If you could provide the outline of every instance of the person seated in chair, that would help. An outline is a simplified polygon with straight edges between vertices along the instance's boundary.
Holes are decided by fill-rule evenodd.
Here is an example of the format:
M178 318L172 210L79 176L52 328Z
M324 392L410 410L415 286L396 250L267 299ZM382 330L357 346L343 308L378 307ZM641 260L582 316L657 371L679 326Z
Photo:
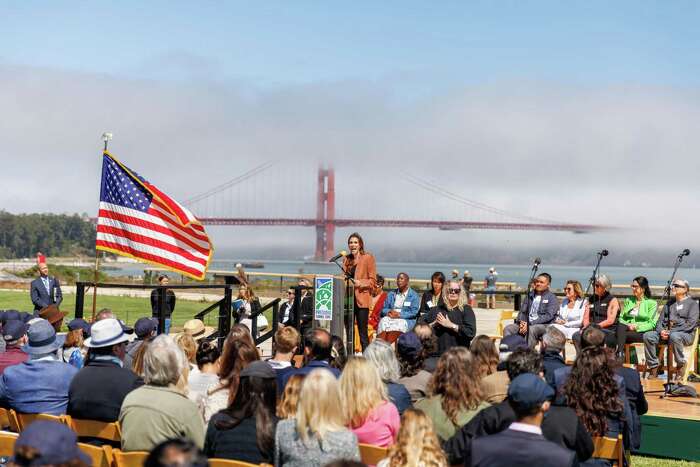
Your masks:
M409 277L407 273L402 272L397 275L397 288L387 294L383 309L381 313L382 317L379 323L378 334L379 337L389 341L394 342L399 335L413 329L418 315L420 300L417 293L409 285Z
M539 340L545 332L548 324L554 323L559 310L559 302L556 296L550 291L551 277L548 273L541 273L535 279L533 289L523 302L518 315L517 324L509 324L504 329L504 337L515 334L519 334L526 337L530 348L534 348Z
M442 304L431 308L427 314L423 316L422 321L432 326L438 341L438 351L441 355L451 347L460 346L468 347L476 334L476 320L474 312L468 304L468 299L466 293L457 280L450 280L443 289L443 297Z

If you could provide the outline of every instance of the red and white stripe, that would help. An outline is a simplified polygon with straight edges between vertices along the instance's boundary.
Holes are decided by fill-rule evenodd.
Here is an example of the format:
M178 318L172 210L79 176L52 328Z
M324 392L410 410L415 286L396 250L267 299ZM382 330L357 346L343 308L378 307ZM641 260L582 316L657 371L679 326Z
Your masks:
M102 201L99 208L96 245L97 249L109 251L159 265L196 279L204 279L213 250L211 243L204 229L187 209L177 204L178 210L174 212L167 206L174 202L170 198L162 203L154 198L148 211L144 212ZM151 185L148 189L155 191Z

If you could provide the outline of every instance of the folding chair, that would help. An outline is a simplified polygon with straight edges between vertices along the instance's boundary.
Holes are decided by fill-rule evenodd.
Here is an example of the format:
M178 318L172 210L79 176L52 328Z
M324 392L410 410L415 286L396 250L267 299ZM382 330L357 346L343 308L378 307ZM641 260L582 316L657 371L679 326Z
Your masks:
M619 467L623 466L624 451L622 433L617 438L597 437L593 437L594 449L593 458L605 459L613 462L613 466L616 465Z
M362 462L368 465L376 465L380 461L388 456L389 449L385 447L380 447L367 444L360 443L359 448Z

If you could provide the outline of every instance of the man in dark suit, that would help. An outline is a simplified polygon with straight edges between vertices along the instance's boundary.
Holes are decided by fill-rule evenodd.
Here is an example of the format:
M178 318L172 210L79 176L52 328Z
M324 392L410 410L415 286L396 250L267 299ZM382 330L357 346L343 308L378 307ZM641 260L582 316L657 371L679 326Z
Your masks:
M542 273L535 278L533 289L530 293L523 301L518 315L517 324L509 324L504 329L504 337L513 334L519 334L527 338L530 348L534 348L539 340L545 332L548 324L553 323L559 310L559 302L557 298L550 290L551 276L547 273Z
M46 263L39 263L39 269L40 277L31 282L30 293L31 299L34 306L34 310L38 311L43 309L50 305L60 306L63 298L59 282L56 278L48 275L49 271Z
M562 467L579 465L576 454L548 440L543 436L541 426L550 405L550 400L554 395L553 389L538 375L527 373L519 376L511 381L508 392L508 402L514 411L516 420L505 430L497 434L476 438L472 444L471 466L476 467L520 467Z
M480 411L450 439L443 444L443 449L448 456L450 465L461 464L470 465L471 460L472 444L476 438L499 433L507 429L516 419L516 415L510 403L506 400ZM585 427L573 410L568 407L551 406L545 416L541 428L545 438L565 448L576 452L578 460L582 462L590 458L594 450L593 442ZM519 349L510 354L506 362L506 370L511 381L523 374L530 373L541 377L543 373L543 363L542 356L533 350L525 349Z
M295 311L293 306L295 297L295 289L291 287L287 290L287 301L280 306L278 314L278 323L285 325L293 325L295 318Z
M312 328L314 316L314 302L313 289L303 289L299 299L300 317L300 328L299 330L302 336L305 336L308 331ZM307 287L311 287L311 282L305 278L299 280L299 286Z
M562 353L563 348L566 344L566 337L561 331L551 325L543 335L541 348L543 359L544 369L544 373L547 383L554 387L554 372L558 369L566 366Z

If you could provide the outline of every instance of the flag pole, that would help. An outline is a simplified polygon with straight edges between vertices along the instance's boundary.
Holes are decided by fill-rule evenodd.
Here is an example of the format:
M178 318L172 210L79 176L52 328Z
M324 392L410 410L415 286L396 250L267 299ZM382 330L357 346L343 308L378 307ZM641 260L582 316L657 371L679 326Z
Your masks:
M97 285L99 277L99 252L96 248L95 253L95 260L93 288L92 309L92 317L91 321L94 322L96 315L96 303ZM104 146L103 153L107 151L109 142L112 138L112 133L108 132L104 132L102 136L102 140L104 141Z

